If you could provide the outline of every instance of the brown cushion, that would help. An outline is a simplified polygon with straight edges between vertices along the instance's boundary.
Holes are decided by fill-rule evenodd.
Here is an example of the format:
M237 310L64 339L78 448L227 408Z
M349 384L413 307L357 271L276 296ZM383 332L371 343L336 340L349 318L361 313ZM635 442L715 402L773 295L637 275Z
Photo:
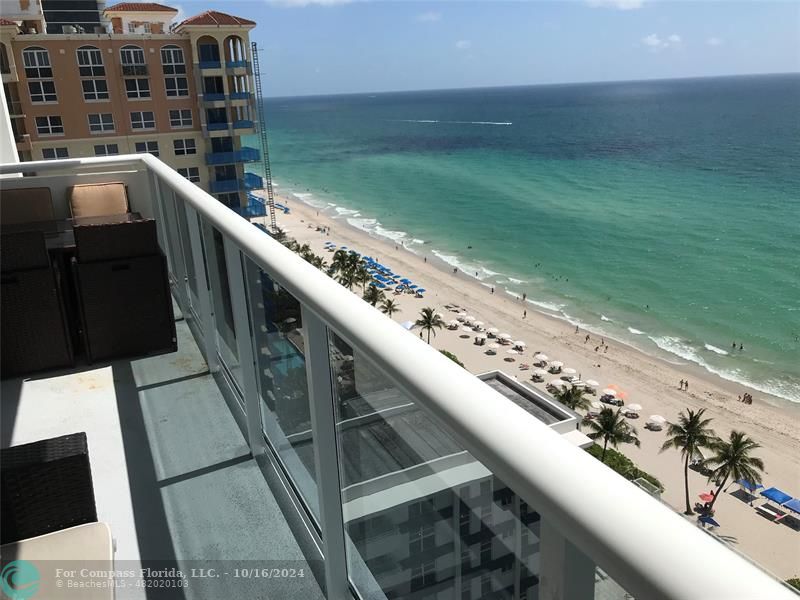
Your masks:
M0 190L0 224L13 224L55 220L50 188L45 187L29 188L5 189Z
M110 183L84 184L72 186L67 189L67 197L73 217L90 217L123 214L128 212L128 203L125 185L119 181Z

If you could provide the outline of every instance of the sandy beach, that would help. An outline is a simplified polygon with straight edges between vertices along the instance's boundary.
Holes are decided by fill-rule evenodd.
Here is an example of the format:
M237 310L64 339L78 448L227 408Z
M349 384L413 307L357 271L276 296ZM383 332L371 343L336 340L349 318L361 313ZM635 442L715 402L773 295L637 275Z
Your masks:
M456 303L485 324L526 342L528 350L522 355L510 356L503 346L494 357L485 354L486 348L474 345L474 337L461 330L438 330L431 345L454 353L472 374L499 369L543 391L545 383L533 383L521 364L530 363L535 352L542 352L576 370L582 378L598 380L600 389L613 384L624 391L626 403L642 404L641 418L632 420L638 431L641 448L629 445L618 448L640 467L657 477L667 488L661 499L682 512L684 503L682 463L678 451L659 452L666 433L643 429L649 415L661 415L673 422L681 410L706 408L716 433L725 439L733 428L745 432L763 446L757 453L767 468L762 480L766 487L775 486L794 496L800 495L800 408L725 380L692 365L675 365L607 338L608 352L601 346L599 337L579 330L568 323L537 312L532 305L512 297L499 287L492 294L489 288L431 256L422 257L386 240L378 239L300 201L283 197L278 200L292 209L289 214L278 213L278 225L301 244L307 243L330 263L333 254L324 250L326 240L372 256L426 289L425 298L386 294L399 302L401 310L392 317L399 322L417 319L421 307L434 307L443 314L446 322L456 317L444 307ZM740 488L733 484L715 505L715 518L721 525L716 534L781 579L800 576L800 532L787 524L776 524L767 520L746 502L731 494ZM690 470L690 497L693 504L700 494L713 489L704 476ZM750 392L755 400L750 405L737 401L737 395ZM678 381L689 380L689 392L679 390ZM329 228L329 235L317 230L317 226ZM764 504L764 499L759 497L752 505Z

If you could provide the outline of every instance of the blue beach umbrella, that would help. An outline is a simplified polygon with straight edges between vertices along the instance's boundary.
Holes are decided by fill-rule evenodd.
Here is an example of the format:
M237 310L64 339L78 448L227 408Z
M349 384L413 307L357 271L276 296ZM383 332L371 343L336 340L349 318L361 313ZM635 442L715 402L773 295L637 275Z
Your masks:
M415 284L410 284L408 287L411 289L415 289L419 286Z
M422 288L418 288L416 291L418 292L416 293L422 293L426 292L426 290Z
M411 280L407 278L400 279L401 283L411 283Z
M379 289L383 289L386 288L386 285L382 283L377 283L376 285Z
M714 519L710 516L701 516L698 520L706 524L716 527L720 527L720 524Z

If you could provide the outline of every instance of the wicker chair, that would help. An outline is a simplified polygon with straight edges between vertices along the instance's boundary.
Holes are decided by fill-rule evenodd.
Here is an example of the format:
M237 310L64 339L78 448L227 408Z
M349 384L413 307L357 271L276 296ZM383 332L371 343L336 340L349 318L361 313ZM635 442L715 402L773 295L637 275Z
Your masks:
M50 263L45 244L43 233L34 231L0 235L0 268L2 272L0 298L0 324L2 331L0 338L0 373L3 378L37 371L69 366L73 365L73 356L60 282Z
M158 245L154 220L74 227L77 257L72 260L79 300L84 342L89 362L117 358L143 356L177 351L177 339L166 260Z
M95 502L86 434L81 432L0 450L0 491L3 501L0 507L0 543L4 544L45 534L83 524L97 521Z

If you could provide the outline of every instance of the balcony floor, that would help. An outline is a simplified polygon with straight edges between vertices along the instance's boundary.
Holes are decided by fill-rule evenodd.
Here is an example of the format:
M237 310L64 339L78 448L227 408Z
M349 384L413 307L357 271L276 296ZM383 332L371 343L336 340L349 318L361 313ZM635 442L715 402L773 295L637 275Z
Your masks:
M145 566L216 569L231 572L234 568L270 567L304 569L304 578L235 580L228 576L190 580L188 590L117 590L117 598L320 598L324 597L258 465L252 459L246 442L201 355L185 321L177 321L179 351L173 354L75 369L2 382L2 447L82 431L87 434L99 521L109 523L116 544L115 569Z

